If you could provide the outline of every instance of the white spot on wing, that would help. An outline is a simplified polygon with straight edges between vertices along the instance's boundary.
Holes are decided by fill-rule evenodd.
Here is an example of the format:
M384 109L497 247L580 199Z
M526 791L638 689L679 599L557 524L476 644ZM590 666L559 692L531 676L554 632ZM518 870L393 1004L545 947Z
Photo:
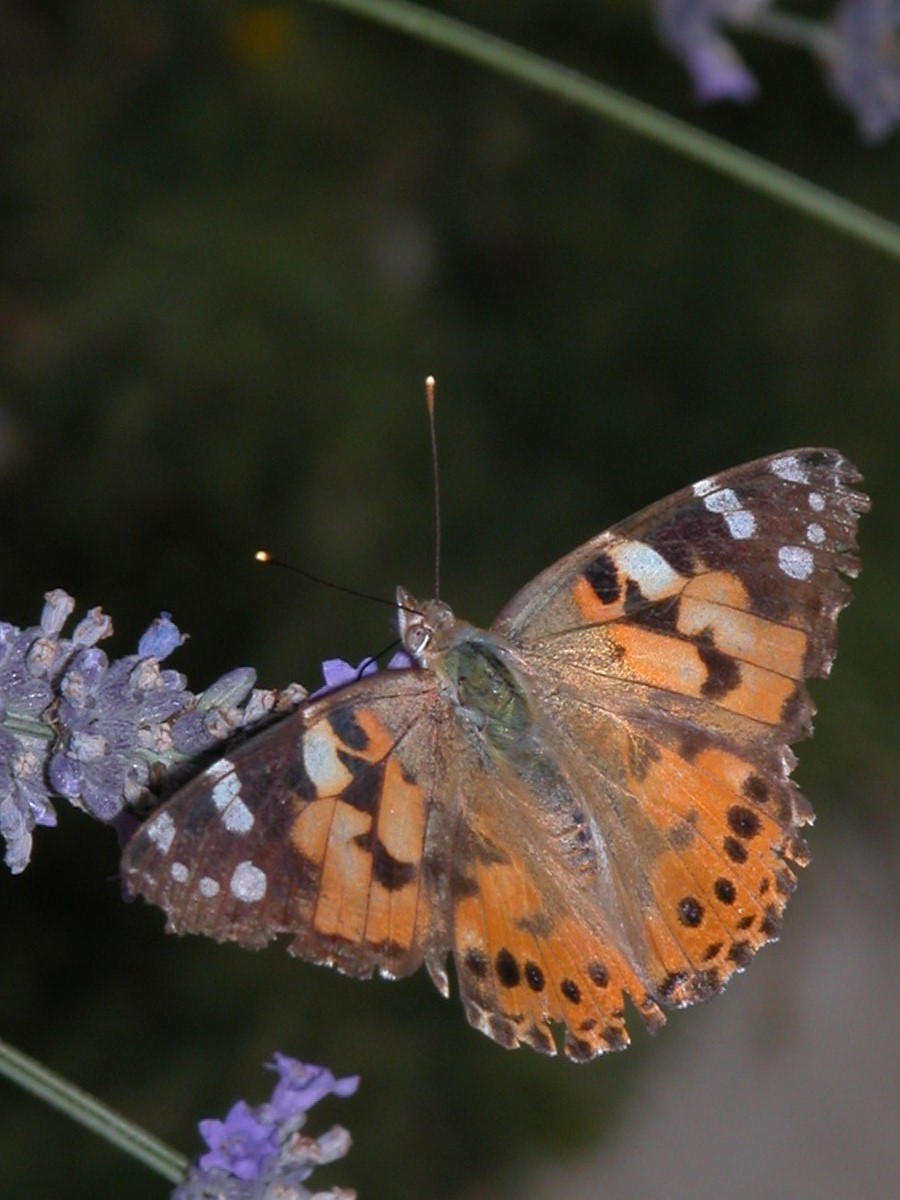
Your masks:
M814 491L809 493L809 504L811 509L817 512L823 511L825 507L825 498L819 493Z
M728 527L730 535L737 540L746 540L756 533L756 520L752 513L742 507L741 502L735 491L729 488L724 488L706 495L703 501L705 507L708 511L722 515Z
M635 580L639 586L642 594L650 600L674 593L683 581L682 576L672 568L662 556L650 546L638 541L625 542L613 555L616 564L625 575Z
M213 763L205 770L204 775L209 779L214 782L232 773L234 769L233 765L228 758L223 758Z
M807 469L802 465L795 455L789 455L771 460L770 470L785 481L799 483L807 483L809 478Z
M212 789L211 796L217 811L222 815L223 823L229 832L243 834L249 831L254 823L254 817L251 811L240 798L241 785L238 777L228 760L221 760L215 767L225 766L225 770L220 772L219 776ZM207 774L212 775L212 767Z
M189 877L189 871L186 865L181 862L175 862L171 865L170 872L172 878L177 882L182 883L186 882Z
M200 880L198 885L201 895L209 899L213 898L220 892L220 885L216 880L207 876L203 876Z
M809 542L816 544L821 544L825 539L826 534L824 529L819 523L811 523L807 528L806 535Z
M158 848L162 854L166 854L170 848L176 832L174 822L169 812L162 812L157 816L151 819L147 826L147 835Z
M811 576L814 565L814 559L811 551L804 547L792 546L782 546L778 552L778 560L781 570L789 577L800 580L806 580Z
M752 513L746 510L741 510L737 512L725 514L725 520L728 526L731 536L737 540L745 540L753 536L756 531L756 520Z
M260 900L265 896L267 885L267 880L264 872L249 861L243 861L236 866L230 881L230 890L236 899L245 902L255 902Z
M303 755L306 772L321 796L336 795L351 781L352 775L337 756L337 742L324 725L315 725L307 732L303 742Z
M738 497L734 490L729 488L724 488L707 495L704 501L704 505L709 511L719 513L732 512L740 510L742 506Z
M717 486L716 482L712 479L707 478L699 481L694 484L692 488L693 494L698 498L706 496L711 492L715 490Z
M254 825L254 816L250 809L239 799L235 799L223 811L222 815L223 823L228 831L237 834L246 834Z

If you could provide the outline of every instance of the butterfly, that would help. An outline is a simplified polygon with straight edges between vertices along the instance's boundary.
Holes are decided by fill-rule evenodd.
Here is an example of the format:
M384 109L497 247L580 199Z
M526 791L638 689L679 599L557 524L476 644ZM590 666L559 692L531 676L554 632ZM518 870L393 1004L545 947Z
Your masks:
M398 631L412 666L369 675L305 702L285 719L250 738L196 776L151 814L124 850L126 888L166 910L169 930L204 934L254 948L289 933L291 953L357 977L409 975L424 963L439 991L448 996L447 960L451 955L469 1023L506 1047L525 1046L580 1061L627 1045L626 998L653 1033L665 1022L664 1011L711 997L779 931L784 907L809 854L800 830L813 819L812 808L789 777L796 760L788 745L811 734L814 709L803 680L828 674L836 650L836 622L859 568L854 540L859 515L869 507L855 468L834 449L797 449L736 467L686 488L601 533L548 568L513 597L487 631L458 619L443 600L418 601L402 587L397 592Z

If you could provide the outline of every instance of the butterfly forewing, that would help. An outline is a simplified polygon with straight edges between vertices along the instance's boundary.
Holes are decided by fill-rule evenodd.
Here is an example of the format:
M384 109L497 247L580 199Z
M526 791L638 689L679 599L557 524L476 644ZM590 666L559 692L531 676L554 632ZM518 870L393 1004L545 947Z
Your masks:
M333 964L349 974L368 978L377 968L397 977L415 970L440 931L431 883L423 867L431 842L444 843L444 806L435 794L431 749L437 732L432 688L421 672L403 671L380 674L377 689L364 680L301 707L299 711L243 744L195 778L147 820L126 849L122 867L127 888L165 909L172 931L199 933L257 948L282 932L294 935L291 951L311 960Z

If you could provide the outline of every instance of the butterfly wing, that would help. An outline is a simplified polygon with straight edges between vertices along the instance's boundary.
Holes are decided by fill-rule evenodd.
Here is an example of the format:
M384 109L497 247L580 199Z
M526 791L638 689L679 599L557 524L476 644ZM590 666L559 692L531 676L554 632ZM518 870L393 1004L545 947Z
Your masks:
M599 961L608 991L630 995L651 1022L660 1023L653 1004L684 1005L710 996L776 932L794 880L792 866L808 861L799 829L813 818L811 808L788 777L795 760L788 744L810 733L813 708L803 680L828 671L834 655L836 617L851 595L841 575L856 575L855 528L869 501L852 487L858 472L835 450L798 450L736 468L677 493L585 544L537 578L506 606L491 631L514 646L525 678L543 716L546 751L566 776L571 846L558 865L567 878L575 927L565 934L562 902L544 920L554 944L545 940L546 959L557 982L575 959L580 987ZM592 864L592 895L579 897L577 862L571 851L580 839ZM574 949L588 934L602 945ZM522 987L505 1001L513 1012Z
M451 806L434 784L437 771L453 770L444 760L446 708L438 702L432 680L423 671L384 671L307 703L289 717L245 742L189 782L145 821L124 851L122 870L128 890L165 909L171 931L200 933L257 949L282 932L294 935L291 952L311 961L330 964L356 977L408 975L426 958L435 981L446 992L443 964L448 942L439 892L440 871L430 869L436 846L443 848L454 826Z

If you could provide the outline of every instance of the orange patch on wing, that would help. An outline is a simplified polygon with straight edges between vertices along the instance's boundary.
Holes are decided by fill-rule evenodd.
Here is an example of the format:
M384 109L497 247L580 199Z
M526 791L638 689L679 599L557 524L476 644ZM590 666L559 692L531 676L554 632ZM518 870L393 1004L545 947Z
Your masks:
M695 646L689 642L637 627L622 625L610 631L609 637L620 649L622 655L615 668L620 676L667 691L697 697L701 696L703 685L707 678L707 671Z
M324 858L330 830L337 802L333 797L328 797L308 803L296 817L290 830L290 839L297 852L304 858L317 865L321 865Z
M366 939L374 944L389 943L408 948L424 932L428 922L428 912L420 877L426 821L425 797L421 788L405 779L400 765L393 757L386 764L382 796L378 812L376 834L386 851L399 862L412 863L417 867L416 879L405 886L392 890L375 880L372 884L365 930Z
M740 663L740 684L716 700L723 708L775 727L782 722L782 714L785 704L796 692L796 682L792 678L746 663Z
M579 612L588 622L599 624L614 620L624 615L624 602L622 598L618 598L610 603L604 603L584 575L580 575L571 591Z
M690 581L684 590L679 607L678 630L687 637L693 637L709 630L717 649L740 660L800 680L804 675L803 668L808 639L803 630L759 617L747 611L748 596L741 581L727 572L712 572Z
M725 571L707 571L689 579L683 590L682 595L741 610L747 610L749 597L746 587L735 574Z
M364 732L368 740L366 746L361 750L351 751L370 762L376 762L386 757L392 750L394 743L391 733L378 719L370 709L360 708L355 711L356 722Z
M313 920L314 927L320 934L333 935L352 942L360 942L364 936L372 874L372 854L354 840L369 833L372 817L339 800L334 803L334 813L331 822L321 870L320 885Z

